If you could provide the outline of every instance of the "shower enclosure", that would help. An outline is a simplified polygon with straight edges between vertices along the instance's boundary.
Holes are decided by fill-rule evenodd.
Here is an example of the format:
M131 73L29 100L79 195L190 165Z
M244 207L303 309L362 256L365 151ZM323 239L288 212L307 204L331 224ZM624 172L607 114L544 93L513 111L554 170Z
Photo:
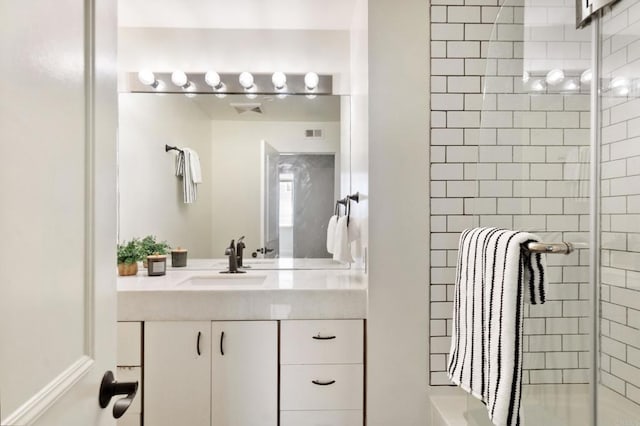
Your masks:
M570 242L577 248L571 255L547 254L549 289L545 305L524 306L522 425L575 426L581 425L640 426L640 1L621 0L598 10L576 30L576 7L590 5L591 1L560 0L503 0L492 9L481 8L483 22L492 17L491 37L479 44L483 70L479 95L465 95L461 114L479 111L479 127L463 124L463 147L446 147L443 163L460 162L462 180L445 180L443 199L451 200L450 193L462 194L462 215L446 217L446 232L472 226L492 226L531 231L549 243ZM490 425L484 405L469 396L464 417L468 425ZM457 117L448 112L444 127L448 132ZM465 60L464 75L478 61ZM462 11L449 7L447 18ZM476 27L465 24L464 37Z

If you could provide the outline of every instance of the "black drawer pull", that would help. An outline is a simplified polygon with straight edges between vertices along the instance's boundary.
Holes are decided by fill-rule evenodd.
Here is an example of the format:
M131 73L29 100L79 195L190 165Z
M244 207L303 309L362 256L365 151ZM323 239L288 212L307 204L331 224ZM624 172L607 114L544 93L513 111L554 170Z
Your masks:
M320 333L316 336L311 337L316 340L329 340L336 339L336 336L321 336Z
M335 380L327 381L324 382L316 380L312 380L312 383L316 385L322 386L326 386L334 384L336 382Z
M197 337L197 343L196 347L198 356L202 355L201 354L201 351L200 347L201 337L202 334L199 330Z
M223 345L224 339L224 331L222 331L220 337L220 352L223 357L224 355L224 349Z

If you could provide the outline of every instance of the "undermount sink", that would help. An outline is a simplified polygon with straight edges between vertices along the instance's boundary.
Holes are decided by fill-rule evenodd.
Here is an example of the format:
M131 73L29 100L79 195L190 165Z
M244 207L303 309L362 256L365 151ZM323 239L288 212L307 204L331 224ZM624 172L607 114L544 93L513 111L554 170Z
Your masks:
M231 288L248 287L254 288L262 286L266 279L266 275L259 275L246 273L244 274L223 274L197 275L191 276L178 284L178 286L216 287L227 287Z

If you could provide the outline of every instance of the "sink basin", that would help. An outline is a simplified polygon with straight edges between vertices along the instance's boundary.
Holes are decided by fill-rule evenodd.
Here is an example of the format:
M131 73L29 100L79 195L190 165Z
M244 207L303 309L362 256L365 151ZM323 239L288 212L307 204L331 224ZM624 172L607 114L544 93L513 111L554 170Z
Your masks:
M266 279L266 275L247 274L222 274L200 275L191 276L176 285L181 286L206 287L215 287L219 288L223 287L234 288L256 288L262 286Z

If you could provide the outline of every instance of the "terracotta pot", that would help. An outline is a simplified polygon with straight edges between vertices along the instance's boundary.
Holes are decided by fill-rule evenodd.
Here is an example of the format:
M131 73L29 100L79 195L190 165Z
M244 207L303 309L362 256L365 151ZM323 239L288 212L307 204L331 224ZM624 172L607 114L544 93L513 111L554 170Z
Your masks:
M128 264L122 263L118 264L118 272L120 276L127 276L136 275L138 271L138 267L137 262L136 263Z

